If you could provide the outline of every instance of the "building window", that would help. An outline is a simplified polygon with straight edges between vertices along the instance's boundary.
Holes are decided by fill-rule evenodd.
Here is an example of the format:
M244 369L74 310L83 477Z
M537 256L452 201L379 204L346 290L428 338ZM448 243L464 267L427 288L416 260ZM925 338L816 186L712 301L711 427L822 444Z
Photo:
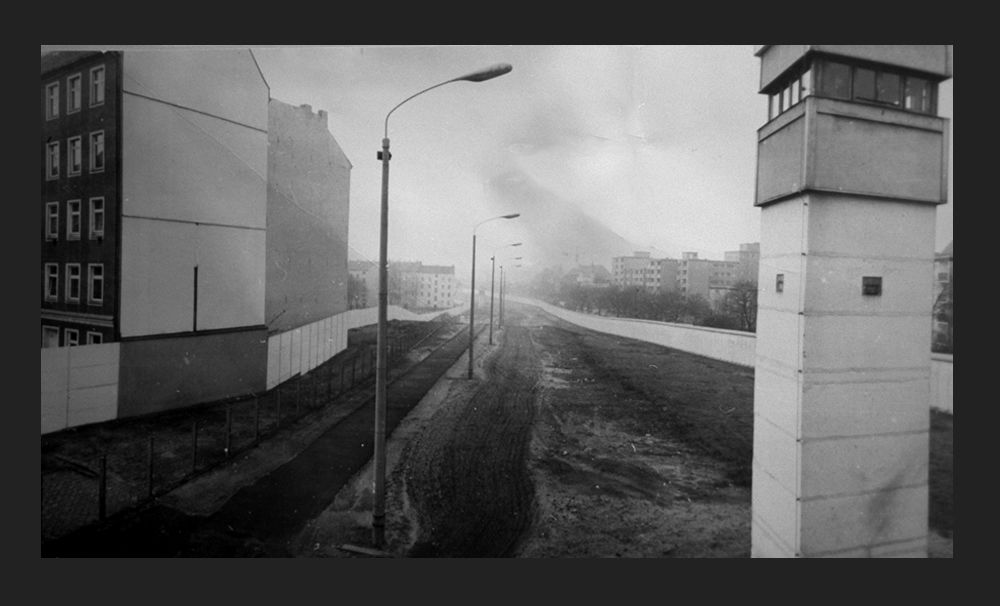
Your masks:
M81 171L82 161L82 141L80 136L77 136L68 138L68 175L72 176L79 175Z
M58 240L59 226L59 202L50 202L46 204L46 240Z
M87 331L87 344L99 344L103 343L103 336L101 332Z
M858 68L854 72L854 88L853 90L854 98L861 100L876 101L875 71L870 69Z
M104 279L103 264L88 264L88 303L94 305L101 305L103 302Z
M826 61L822 63L820 75L819 90L819 94L825 96L844 99L851 99L851 66L842 63L830 61Z
M90 198L89 235L90 239L102 238L104 234L105 217L104 206L104 197Z
M79 111L81 106L82 84L82 78L81 74L75 74L67 78L67 114L71 114Z
M79 263L67 263L66 288L66 297L67 301L75 302L79 302L80 297L81 277L81 267Z
M81 200L71 200L67 202L67 240L79 240L81 232Z
M79 345L79 333L77 329L66 328L64 331L65 337L65 346L75 346Z
M58 140L47 144L46 167L46 177L48 180L57 179L60 173L60 144Z
M59 84L57 81L46 86L46 120L53 119L59 116Z
M41 347L46 348L59 347L59 334L60 332L58 327L48 326L42 326L42 340Z
M90 105L94 106L103 104L105 95L105 69L103 65L90 70Z
M784 274L776 274L776 283L775 290L779 293L783 292L784 284Z
M105 164L105 160L104 131L97 131L90 134L90 172L100 172L104 170Z
M910 110L925 113L932 113L931 102L931 84L928 80L921 78L907 76L904 89L904 108Z
M45 300L51 302L58 301L59 297L58 291L59 279L59 266L55 263L45 263Z
M820 95L843 99L888 105L925 114L933 114L934 83L925 78L908 75L876 67L853 65L824 60L819 62L820 81L818 89Z

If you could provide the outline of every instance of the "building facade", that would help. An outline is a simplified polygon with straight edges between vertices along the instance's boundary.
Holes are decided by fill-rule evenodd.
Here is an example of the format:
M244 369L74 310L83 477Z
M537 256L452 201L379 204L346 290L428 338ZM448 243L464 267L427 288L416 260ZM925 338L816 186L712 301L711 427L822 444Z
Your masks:
M724 261L704 259L699 259L696 252L684 252L678 265L677 276L677 289L685 296L700 296L707 300L711 299L710 289L721 289L730 287L735 283L739 263L735 261Z
M760 242L744 243L739 245L739 250L725 252L724 257L725 261L737 263L735 278L736 282L747 281L756 284L758 279L760 250Z
M70 346L116 341L120 335L119 306L119 250L121 243L121 73L121 54L92 52L42 56L41 103L42 168L41 183L42 244L41 251L42 290L41 303L42 347Z
M176 50L43 53L41 64L42 180L42 348L115 343L114 415L124 417L264 391L291 372L303 372L347 341L332 318L346 311L348 194L350 164L326 129L326 116L271 100L267 83L250 50Z
M621 256L612 258L612 279L614 284L620 287L640 287L652 293L664 286L660 259L652 258L649 252L643 251L635 251L632 256Z

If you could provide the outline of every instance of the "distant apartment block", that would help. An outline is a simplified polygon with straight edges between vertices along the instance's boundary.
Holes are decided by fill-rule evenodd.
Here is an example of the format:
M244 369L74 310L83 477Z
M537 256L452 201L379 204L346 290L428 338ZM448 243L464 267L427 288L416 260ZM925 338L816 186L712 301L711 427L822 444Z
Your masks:
M661 269L661 260L652 258L649 252L641 251L635 251L632 256L626 256L614 257L612 261L612 279L614 284L621 287L639 287L651 292L659 291L663 285Z
M707 300L711 299L710 288L726 288L735 283L739 263L735 261L723 261L704 259L699 259L696 252L684 252L678 266L677 279L677 289L685 296L699 295Z
M724 257L725 261L737 263L736 274L735 278L737 282L742 281L748 281L756 284L759 269L760 247L760 242L753 243L744 243L739 245L739 250L725 252Z
M387 303L413 310L418 309L446 309L452 307L457 303L458 291L454 266L425 265L421 262L408 262L390 261L387 270ZM378 278L377 263L369 261L354 260L350 262L350 273L358 288L352 295L351 308L375 307L378 302Z

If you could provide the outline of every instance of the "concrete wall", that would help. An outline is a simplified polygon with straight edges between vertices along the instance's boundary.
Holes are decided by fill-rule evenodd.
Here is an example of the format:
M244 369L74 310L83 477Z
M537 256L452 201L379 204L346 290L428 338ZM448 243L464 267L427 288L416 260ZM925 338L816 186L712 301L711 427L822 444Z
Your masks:
M324 363L347 347L349 330L378 323L378 307L350 310L285 332L269 335L267 343L267 390L272 388L297 374L303 374ZM387 316L388 320L430 321L445 313L457 315L467 308L461 307L424 314L415 314L398 306L387 306Z
M954 366L952 354L945 354L931 353L931 406L954 415L953 400Z
M121 334L123 338L188 331L194 329L194 266L198 266L198 330L264 325L264 283L267 157L267 107L269 91L248 51L156 51L127 51L123 59L122 164Z
M263 328L244 331L175 336L125 341L121 343L119 418L179 408L225 398L260 392L264 390L267 367L267 334Z
M45 434L70 427L115 419L118 413L119 343L41 349L41 433Z
M567 321L592 330L645 341L728 362L752 367L754 363L755 338L751 333L644 320L604 317L568 310L532 299L510 296L508 300L536 306L553 315Z
M659 344L749 367L755 367L756 372L767 372L781 375L783 367L772 359L755 355L756 334L633 319L603 317L571 311L536 300L510 296L509 300L536 306L564 320L593 330ZM953 367L952 356L947 354L932 354L930 383L932 407L953 413ZM796 259L794 255L788 255L783 264L774 267L782 267L786 273L786 289L796 279L793 273L794 265L786 262ZM795 389L797 379L786 371L788 378L785 389ZM796 336L789 334L783 340L786 344L794 346ZM758 315L758 331L762 315L773 314L773 310ZM760 398L771 400L771 395L761 393ZM792 421L786 419L783 424L791 428ZM770 284L773 289L773 275Z
M326 112L314 113L309 106L295 107L271 98L269 114L266 261L266 316L269 330L282 332L318 322L347 310L349 197L351 164L328 129Z

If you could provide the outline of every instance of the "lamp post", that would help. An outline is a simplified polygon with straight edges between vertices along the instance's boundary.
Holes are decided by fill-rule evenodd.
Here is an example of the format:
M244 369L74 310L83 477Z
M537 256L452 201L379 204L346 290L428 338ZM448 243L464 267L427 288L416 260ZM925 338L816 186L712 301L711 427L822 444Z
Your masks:
M506 275L503 271L503 267L501 264L500 292L499 317L498 326L503 327L503 319L505 306L504 291L504 286ZM524 257L515 257L514 260L520 260ZM516 267L520 267L522 265L516 265Z
M473 379L473 354L474 332L475 296L475 280L476 246L476 231L480 225L494 220L503 219L512 219L520 216L519 212L510 214L493 217L482 221L476 224L473 229L472 248L471 294L470 303L470 320L468 354L468 378Z
M495 262L496 252L495 250L491 258L491 289L490 312L489 340L489 344L492 345L493 341L494 294L495 284ZM502 248L520 246L520 242L509 244Z
M403 104L419 95L446 84L459 81L480 82L509 73L512 69L511 65L502 63L459 77L436 84L420 91L405 99L390 110L385 117L382 149L376 156L382 163L382 180L379 261L379 291L378 295L377 354L375 408L374 468L373 541L376 547L380 547L384 541L385 491L385 436L387 365L387 251L389 162L391 158L388 125L390 115Z

